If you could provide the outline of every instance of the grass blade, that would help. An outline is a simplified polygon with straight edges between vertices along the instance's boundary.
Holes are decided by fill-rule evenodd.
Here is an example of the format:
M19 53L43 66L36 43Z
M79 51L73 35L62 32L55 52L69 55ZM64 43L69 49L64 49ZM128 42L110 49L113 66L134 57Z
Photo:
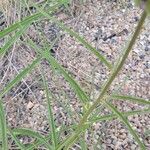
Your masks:
M84 103L88 102L89 98L86 94L80 87L73 78L69 75L68 74L65 70L57 61L58 60L55 60L53 56L52 57L48 50L47 51L45 50L40 50L30 38L30 46L36 50L34 51L41 53L41 54L43 58L47 58L46 59L52 67L57 69L61 72L65 79L69 82L71 86L74 90L81 101L83 103Z
M85 123L91 125L94 123L102 121L108 121L112 120L117 119L117 115L115 114L107 114L109 115L105 115L98 117L93 117L95 116L91 117L93 119L90 119ZM124 114L125 117L127 117L135 115L149 114L150 113L150 109L145 109L141 110L137 110L133 111L122 112L120 113ZM74 129L74 131L77 127L77 125L70 125L72 126L63 129L63 131L71 129Z
M104 102L108 108L112 110L112 112L114 112L118 117L127 127L129 131L132 135L136 141L139 145L141 149L142 150L146 150L145 146L141 141L136 133L129 123L125 116L120 112L111 104L106 101Z
M21 128L15 128L17 129L13 129L13 133L16 135L22 135L36 138L37 139L43 143L43 145L44 143L46 147L50 150L52 149L52 147L44 137L39 133L29 129Z
M4 111L2 102L0 99L0 127L2 142L2 150L8 150L8 145L7 130L7 126L6 122L5 111Z
M38 140L34 142L26 147L26 150L33 150L40 145L43 145L45 141L48 141L51 139L49 138L51 137L47 136L43 138L45 138L45 140L44 142L40 140L36 139ZM53 150L53 148L51 149Z
M20 149L22 150L26 150L25 146L20 142L11 130L12 129L10 129L7 127L8 134L10 134L12 138Z
M3 53L5 55L6 52L16 41L27 29L29 27L30 23L29 23L25 26L21 27L19 31L16 33L15 33L14 37L9 38L8 42L0 49L0 57Z
M64 148L66 150L68 150L68 147L72 146L75 142L78 138L79 139L81 133L84 133L87 128L88 130L89 125L90 124L86 123L80 128L79 129L77 125L75 128L77 132L75 132L71 135L68 136L64 141L60 143L56 149L57 150L62 150Z
M54 22L59 26L65 31L70 34L70 35L74 37L81 43L89 50L95 55L99 58L99 60L103 62L109 69L112 69L112 65L105 59L107 58L103 58L105 57L99 53L95 48L91 46L92 45L87 42L86 41L83 37L80 36L75 32L69 28L67 28L64 24L60 22L55 18L49 15L48 13L41 9L37 6L35 6L39 12L43 14L43 16L47 17L49 19Z
M87 123L91 124L89 123L95 123L101 121L108 121L114 119L118 118L117 117L117 115L115 114L108 114L110 115L106 115L98 117L97 117L90 119ZM150 109L145 109L143 110L130 111L126 112L119 112L121 113L126 117L127 117L138 114L140 115L150 113Z
M0 98L4 96L4 94L6 94L11 88L22 80L22 78L23 78L29 73L30 73L33 68L40 62L41 58L39 58L41 57L37 58L29 65L22 71L17 75L15 79L14 79L9 83L8 84L2 91L0 94Z
M87 150L87 146L84 136L85 138L85 133L83 133L83 137L80 138L80 142L81 150Z
M138 103L145 104L146 104L150 105L150 101L145 100L141 98L131 96L123 95L116 95L114 94L110 96L112 98L116 100L125 100Z
M71 85L71 86L75 91L82 102L84 103L88 102L88 97L85 93L76 82L72 77L68 75L68 74L64 69L61 65L60 67L60 65L49 53L45 52L43 55L52 66L56 68L62 73L64 77Z
M72 146L74 143L79 137L81 133L81 131L79 131L75 133L66 138L56 149L57 150L63 150L61 149L67 150L69 149L65 149L64 148L64 147L69 145L68 144L70 145L68 146ZM69 141L68 143L68 139L72 139Z
M43 81L46 94L47 103L48 107L48 117L49 125L51 130L49 131L53 132L51 134L52 139L51 140L53 144L54 149L56 148L58 141L57 143L57 138L56 134L57 136L56 131L55 124L53 114L51 106L51 102L52 96L49 91L48 89L48 85L47 85L45 77L43 73L42 72L42 77Z
M37 13L32 15L28 17L27 17L23 20L12 25L4 30L0 32L0 38L1 38L14 31L19 28L20 30L20 26L21 27L29 23L30 21L30 23L33 22L37 21L39 19L44 19L42 17L44 16L40 13ZM55 5L50 7L51 8L48 8L47 12L52 12L56 10L60 5L59 3Z

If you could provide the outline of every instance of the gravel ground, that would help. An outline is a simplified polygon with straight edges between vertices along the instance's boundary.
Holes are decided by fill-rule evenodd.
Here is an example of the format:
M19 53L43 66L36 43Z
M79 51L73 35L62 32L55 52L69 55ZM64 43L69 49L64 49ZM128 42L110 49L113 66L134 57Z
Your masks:
M58 127L65 125L69 126L74 122L79 120L79 115L81 108L77 98L67 82L64 79L58 72L53 72L50 68L47 62L43 61L33 72L7 94L4 98L9 125L13 127L27 127L42 132L43 134L47 134L49 130L47 119L46 100L42 85L40 74L40 68L42 67L46 75L50 90L53 91L53 110ZM58 18L66 23L70 27L76 31L95 47L114 64L115 60L117 59L136 26L142 11L134 7L130 0L117 2L108 0L88 0L84 5L80 5L75 1L70 9L74 17L72 17L69 13L63 12L57 14ZM77 41L67 34L64 34L52 50L56 58L70 73L78 82L85 91L91 95L91 99L93 100L98 96L98 92L101 88L102 84L107 80L109 73L108 69L93 55ZM126 94L140 97L150 100L150 63L149 59L150 53L150 22L148 18L141 34L123 69L117 78L113 83L110 92ZM138 144L136 144L126 128L119 120L112 120L114 121L96 123L86 132L86 139L89 149L120 150L126 149L133 150L139 150ZM1 62L0 77L1 81L0 86L4 86L9 81L15 77L18 72L35 58L35 52L26 46L16 43L9 54ZM146 134L150 127L150 115L136 115L128 118L144 142L148 149L150 149L150 136ZM56 35L62 31L54 24L46 22L41 22L45 35L50 41L54 39ZM121 101L113 101L113 103L119 110L124 111L137 110L145 108L145 106ZM31 27L28 31L28 36L40 44L36 38L38 34L34 31L34 27ZM98 113L99 115L106 114L110 111L102 106ZM62 137L69 133L69 131L66 133L62 133ZM23 140L26 144L29 140ZM77 144L75 149L78 149Z

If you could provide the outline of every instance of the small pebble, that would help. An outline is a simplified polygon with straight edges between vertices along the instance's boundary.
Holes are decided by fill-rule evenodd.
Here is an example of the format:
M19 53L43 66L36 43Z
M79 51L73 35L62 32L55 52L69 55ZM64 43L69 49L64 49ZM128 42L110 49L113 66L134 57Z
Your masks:
M32 109L34 105L30 100L29 103L27 105L27 109Z

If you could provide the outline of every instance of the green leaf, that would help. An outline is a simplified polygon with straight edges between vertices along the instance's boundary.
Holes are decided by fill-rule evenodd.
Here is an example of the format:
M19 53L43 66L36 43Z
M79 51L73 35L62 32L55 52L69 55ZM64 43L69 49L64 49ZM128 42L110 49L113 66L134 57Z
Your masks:
M9 83L7 85L2 91L0 94L0 98L4 96L11 88L22 80L22 78L23 78L29 73L30 73L33 68L40 62L41 58L40 56L39 58L37 58L29 65L22 71Z
M1 99L0 100L0 126L1 136L0 141L2 137L2 150L8 150L8 144L7 129L6 118L5 113Z
M19 22L17 22L9 27L0 32L0 38L1 38L14 31L17 29L19 29L23 26L27 25L29 23L37 21L39 19L43 19L43 14L39 13L35 13L37 14L34 14L30 16L26 17L26 18ZM55 4L57 5L52 6L45 11L51 13L54 11L61 5L59 4Z
M45 136L47 137L43 137L45 138L45 141L40 140L37 139L37 140L30 144L26 147L26 150L32 150L36 149L39 145L43 145L45 142L46 141L47 141L51 140L49 136ZM51 149L53 150L53 148Z
M44 85L44 87L46 92L46 96L48 109L48 118L50 129L51 134L50 134L52 138L51 140L53 144L53 148L55 149L57 145L58 142L57 141L58 137L57 139L57 134L56 130L55 125L53 114L51 106L51 103L52 95L48 89L48 85L47 85L45 77L43 71L42 73L42 77Z
M19 141L12 131L12 130L7 127L8 134L10 134L12 138L15 142L18 147L22 150L26 150L25 146Z
M70 0L58 0L59 3L64 5L68 5L70 2Z
M79 131L70 135L61 143L60 142L60 146L59 144L57 148L55 149L57 150L61 150L65 148L63 147L67 147L69 144L70 146L73 145L74 142L78 139L80 135L82 130L77 130ZM67 148L64 149L69 150Z
M87 122L89 124L95 123L101 121L107 121L112 120L117 118L117 115L115 114L110 114L108 115L104 115L99 117L95 116L97 117L94 117ZM122 114L126 117L130 117L129 116L140 114L139 115L145 114L149 114L150 113L150 109L142 109L144 110L139 110L124 112L119 112Z
M146 137L150 137L150 129L146 129L144 133L144 134Z
M80 142L81 150L87 150L87 144L85 140L85 133L82 134L84 135L80 138Z
M52 147L44 137L39 133L35 131L29 129L23 128L16 128L12 130L14 132L12 133L16 135L27 136L32 137L37 139L45 145L43 146L45 146L50 150L52 149Z
M146 5L146 10L149 15L150 13L150 0L147 0Z
M142 150L146 150L145 146L141 141L135 130L133 129L124 115L116 109L113 105L106 101L104 101L104 105L105 103L106 105L110 110L111 108L111 111L115 113L118 117L127 127L129 131L139 145L141 149Z
M21 27L21 29L17 32L16 32L14 36L9 38L7 43L0 49L0 57L2 54L5 55L6 51L11 47L22 34L26 31L30 24L30 22L25 26Z
M145 104L150 105L150 101L149 100L145 100L141 98L131 96L125 95L117 95L113 94L110 96L112 99L119 100L125 100L138 103L143 104Z
M140 6L141 0L134 0L134 2L136 6Z

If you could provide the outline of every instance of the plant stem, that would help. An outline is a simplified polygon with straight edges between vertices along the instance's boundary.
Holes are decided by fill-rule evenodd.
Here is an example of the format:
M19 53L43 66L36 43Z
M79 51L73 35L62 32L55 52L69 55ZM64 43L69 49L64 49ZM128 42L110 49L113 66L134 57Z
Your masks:
M103 87L101 92L98 98L93 105L92 105L84 116L80 123L81 124L86 121L91 112L93 111L103 98L105 94L109 88L111 84L122 68L128 56L130 51L131 51L133 46L135 43L135 42L139 35L145 20L147 15L145 11L144 11L139 22L137 27L132 37L131 41L130 41L126 50L123 56L119 58L110 76L107 81Z
M65 145L65 148L63 149L68 149L72 143L70 142L75 140L72 140L76 138L76 137L79 133L79 131L82 127L86 123L89 116L97 106L101 101L102 103L102 100L105 100L105 95L107 92L110 86L122 68L125 62L125 61L127 58L135 43L135 42L137 39L139 35L141 30L142 30L142 27L147 16L147 13L145 11L143 12L138 24L134 33L127 47L127 48L122 56L121 55L113 69L111 74L107 81L104 85L97 100L94 103L84 115L79 124L78 125L77 129L74 134L74 136L70 136L72 137L67 139L69 140L67 140L57 148L57 150L61 150L61 147L62 149Z

